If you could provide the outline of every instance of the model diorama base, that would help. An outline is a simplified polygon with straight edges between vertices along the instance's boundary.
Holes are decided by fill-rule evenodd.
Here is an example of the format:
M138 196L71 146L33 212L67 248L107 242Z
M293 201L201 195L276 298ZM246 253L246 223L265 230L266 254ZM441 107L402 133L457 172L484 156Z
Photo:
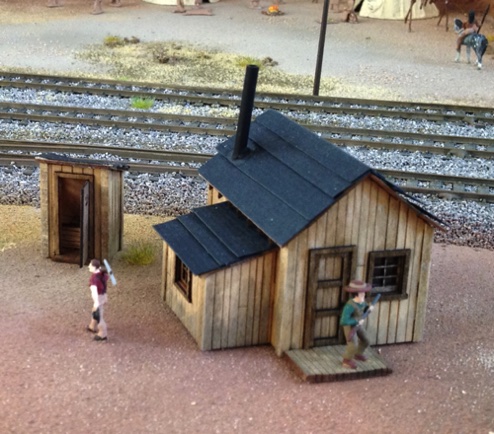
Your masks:
M366 362L360 361L356 361L357 369L351 369L347 368L342 365L343 354L345 350L345 345L338 345L334 346L315 347L311 349L303 350L289 350L285 354L293 368L305 381L312 383L341 381L368 378L378 376L384 376L390 374L392 370L381 357L375 349L368 348L365 353L368 358Z

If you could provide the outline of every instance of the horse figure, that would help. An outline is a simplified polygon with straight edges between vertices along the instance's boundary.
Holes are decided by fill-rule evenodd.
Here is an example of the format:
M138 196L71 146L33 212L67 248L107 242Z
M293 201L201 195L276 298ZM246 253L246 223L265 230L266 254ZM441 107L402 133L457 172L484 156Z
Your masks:
M462 39L461 44L466 46L466 52L467 62L470 63L470 56L472 47L477 57L477 69L482 69L482 59L484 55L488 45L488 39L483 35L476 32L469 34ZM454 28L456 33L460 36L465 30L463 22L459 19L454 19ZM460 62L460 51L458 49L455 61Z

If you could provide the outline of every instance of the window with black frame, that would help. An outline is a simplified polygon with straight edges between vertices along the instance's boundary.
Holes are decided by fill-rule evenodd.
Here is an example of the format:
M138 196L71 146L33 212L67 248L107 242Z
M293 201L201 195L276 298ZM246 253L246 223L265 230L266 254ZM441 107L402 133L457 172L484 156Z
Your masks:
M409 265L411 251L408 249L403 249L399 250L390 250L369 252L367 281L372 284L372 293L381 293L381 300L405 299L408 297L407 288Z
M177 255L175 265L175 278L174 280L179 290L190 303L192 302L192 274L189 268L182 262Z

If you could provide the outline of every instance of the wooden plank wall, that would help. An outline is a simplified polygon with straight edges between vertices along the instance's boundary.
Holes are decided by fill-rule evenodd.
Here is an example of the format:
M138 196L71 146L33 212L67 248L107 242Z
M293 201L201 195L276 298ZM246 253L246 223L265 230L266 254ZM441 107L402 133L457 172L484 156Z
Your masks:
M408 279L408 299L404 300L382 301L368 320L367 329L372 344L385 344L420 340L422 336L429 277L430 258L433 230L413 209L390 193L371 178L367 178L351 190L308 228L280 250L275 301L272 342L278 355L289 349L303 349L304 319L309 249L343 246L357 245L356 269L354 278L366 280L368 252L387 249L391 250L410 248L412 253Z
M271 327L271 312L273 293L272 291L276 258L276 252L270 252L264 255L218 271L211 273L205 277L203 327L204 332L201 349L206 350L239 347L270 343Z
M192 291L192 303L189 303L182 293L175 287L174 280L174 275L176 256L172 249L164 243L164 247L167 251L166 256L164 253L164 259L166 262L166 286L163 290L166 304L168 305L181 321L200 347L202 346L204 301L204 295L205 279L198 276L193 276Z

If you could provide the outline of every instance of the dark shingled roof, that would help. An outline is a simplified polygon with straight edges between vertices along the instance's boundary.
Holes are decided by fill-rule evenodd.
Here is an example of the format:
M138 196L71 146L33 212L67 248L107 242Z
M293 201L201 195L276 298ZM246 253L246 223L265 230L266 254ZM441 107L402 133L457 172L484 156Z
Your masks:
M128 165L117 162L112 162L100 160L83 158L77 158L69 157L63 154L49 152L38 155L37 160L42 160L54 163L67 164L73 165L74 164L81 165L85 165L95 167L102 167L114 170L125 171L129 169Z
M239 261L258 255L276 246L240 213L233 208L230 203L224 202L219 204L196 208L189 214L181 216L174 220L153 226L154 228L169 245L177 255L191 271L194 275L199 275L234 264Z
M247 152L240 159L232 160L231 156L235 141L234 136L218 146L218 154L202 166L199 171L202 176L226 197L267 235L279 245L283 245L304 229L326 210L349 188L369 173L373 172L371 168L337 147L320 138L312 132L270 109L258 117L251 125Z

